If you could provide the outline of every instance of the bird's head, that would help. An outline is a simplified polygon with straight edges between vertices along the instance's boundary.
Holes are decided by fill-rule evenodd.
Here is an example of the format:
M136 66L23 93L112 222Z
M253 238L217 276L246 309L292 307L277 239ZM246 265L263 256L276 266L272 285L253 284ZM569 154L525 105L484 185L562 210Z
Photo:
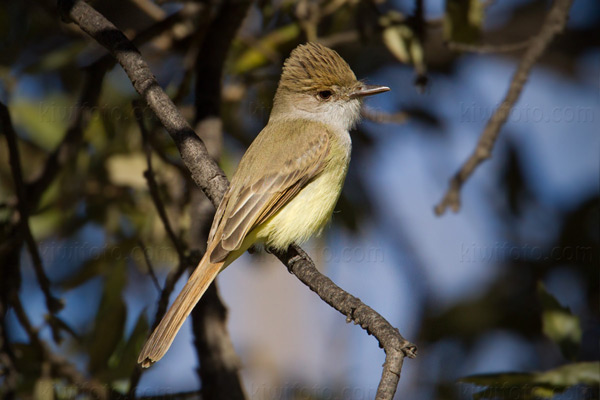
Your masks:
M363 97L389 91L389 87L381 86L367 85L358 80L346 61L335 51L317 43L307 43L294 49L285 63L275 98L271 118L304 118L317 120L326 123L348 130L357 122L360 117L361 100Z

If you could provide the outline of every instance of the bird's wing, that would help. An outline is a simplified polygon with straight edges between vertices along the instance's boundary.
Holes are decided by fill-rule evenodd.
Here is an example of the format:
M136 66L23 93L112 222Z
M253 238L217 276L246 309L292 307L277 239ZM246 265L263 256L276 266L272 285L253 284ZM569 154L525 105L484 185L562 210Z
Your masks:
M233 178L229 189L217 210L209 238L209 243L215 240L219 241L211 255L211 262L219 262L224 260L230 252L239 249L245 237L250 231L273 215L288 202L309 182L321 171L325 164L330 145L326 126L318 123L288 123L282 127L292 130L290 135L268 136L279 133L266 127L245 154ZM269 165L268 170L273 172L264 174L247 172L256 170L255 165Z

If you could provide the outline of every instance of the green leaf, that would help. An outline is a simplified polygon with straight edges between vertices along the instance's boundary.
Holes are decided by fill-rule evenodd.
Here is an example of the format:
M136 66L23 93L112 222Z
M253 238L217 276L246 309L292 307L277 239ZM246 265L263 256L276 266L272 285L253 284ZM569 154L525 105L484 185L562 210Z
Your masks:
M558 345L564 357L570 360L575 360L577 356L582 336L582 332L579 319L578 317L573 315L568 307L564 307L545 289L544 285L540 282L537 289L539 299L542 306L542 327L544 334Z
M64 96L48 96L42 101L34 100L26 98L20 98L11 104L11 115L16 128L20 128L24 129L28 137L36 144L49 151L53 150L63 138L68 124L74 113L76 108L68 98Z
M149 326L144 309L138 317L135 327L127 340L122 340L113 355L109 361L109 369L106 379L108 381L112 381L129 378L133 370L136 366L139 353L148 335L149 330Z
M383 42L391 53L401 62L407 64L412 64L419 75L424 75L426 70L422 45L418 37L410 26L404 23L396 23L394 13L392 12L380 18L380 25L384 27L382 35Z
M279 47L295 40L300 34L300 28L298 24L292 23L279 28L268 34L259 41L257 45L250 48L240 55L233 66L233 70L235 74L243 74L265 65L269 63L268 53L277 54Z
M600 362L581 362L579 363L571 363L536 375L535 382L542 383L557 387L565 387L565 388L579 384L590 385L600 385Z
M110 272L107 276L99 309L97 313L94 327L89 342L89 370L94 374L100 375L106 369L108 360L115 350L123 335L124 327L126 319L126 306L122 297L122 292L125 286L126 280L125 272L126 270L124 261L119 261L110 267Z
M389 26L383 30L383 42L391 53L402 63L410 63L410 56L407 42L412 35L412 31L406 26Z
M444 18L444 40L465 43L471 43L475 42L479 39L484 19L484 8L480 0L446 0L446 12Z
M82 263L81 267L73 274L66 279L59 283L60 287L64 290L69 290L79 286L91 279L109 272L107 272L107 266L117 262L121 262L126 259L132 254L132 250L137 244L137 239L133 238L126 238L118 242L107 245L92 255ZM99 248L92 246L90 247L82 247L80 251L91 253Z
M596 386L600 384L600 362L584 362L568 364L545 372L488 374L476 375L462 378L458 381L487 387L473 396L478 399L513 398L523 399L546 398L551 398L555 395L563 392L574 385L581 385Z

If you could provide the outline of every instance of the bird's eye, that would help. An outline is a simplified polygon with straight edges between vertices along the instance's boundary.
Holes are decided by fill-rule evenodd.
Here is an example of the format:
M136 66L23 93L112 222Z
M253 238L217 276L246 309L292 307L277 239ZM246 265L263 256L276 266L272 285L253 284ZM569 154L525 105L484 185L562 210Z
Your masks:
M318 95L319 99L323 100L327 100L332 96L332 92L329 90L324 90L319 92L318 91Z

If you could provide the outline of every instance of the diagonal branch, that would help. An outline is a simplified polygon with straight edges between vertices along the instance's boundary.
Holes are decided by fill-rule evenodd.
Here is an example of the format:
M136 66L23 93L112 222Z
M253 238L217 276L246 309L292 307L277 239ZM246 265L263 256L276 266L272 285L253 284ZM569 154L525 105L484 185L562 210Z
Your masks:
M415 358L417 351L416 346L404 339L397 329L392 326L389 322L374 310L336 285L327 277L319 272L310 258L298 245L292 245L286 252L274 253L287 267L289 272L293 274L319 296L322 300L341 313L346 316L346 320L360 326L370 335L374 336L386 353L386 358L381 378L375 399L393 399L399 380L404 357Z
M519 98L533 66L543 53L555 36L564 30L567 21L569 10L573 0L556 0L549 12L539 33L530 42L514 74L506 96L489 120L480 137L475 150L449 182L449 186L443 198L435 208L435 214L442 215L449 206L454 212L458 212L460 208L460 191L463 185L481 163L491 157L492 151L501 129L506 122L511 110Z
M23 307L18 294L18 289L20 285L19 256L19 249L15 247L8 253L0 270L2 287L0 294L0 329L2 335L3 347L7 346L10 350L10 343L7 343L6 330L4 325L6 312L9 306L14 312L16 318L28 337L31 347L40 358L41 364L45 364L50 366L52 376L64 379L75 387L78 393L86 393L97 399L107 399L110 389L93 378L87 378L80 373L75 366L62 357L52 352L44 342L39 338L38 329L33 326ZM12 353L13 365L21 355Z
M144 99L175 142L181 154L183 161L190 171L195 182L205 193L213 204L219 204L228 186L228 182L223 172L209 155L204 143L198 138L193 130L165 92L161 88L146 62L142 58L137 48L114 25L88 4L79 0L62 0L57 3L65 20L71 20L77 24L89 35L108 50L115 57L130 79L135 89Z
M209 155L204 143L200 140L159 85L139 52L116 27L90 6L82 1L64 1L59 1L59 6L64 17L75 22L87 33L110 51L122 66L132 82L135 89L145 100L174 140L194 180L215 206L219 204L228 186L228 181L213 159ZM377 338L386 351L386 359L376 399L392 399L398 384L403 360L405 356L414 356L417 348L408 342L379 314L333 284L330 280L319 273L310 259L299 247L293 246L284 254L279 254L280 260L313 290L351 320L358 321L362 327Z
M152 148L149 142L149 134L143 122L143 113L141 107L138 107L134 101L133 111L142 136L142 141L146 157L147 169L144 173L144 176L148 184L150 194L163 225L168 236L175 248L179 258L179 262L182 263L185 257L184 252L184 247L181 241L175 233L168 218L164 203L161 198L152 163Z
M512 52L522 50L528 47L531 44L532 40L531 38L520 42L504 44L472 44L457 42L448 42L447 45L448 49L455 51L466 52L470 52L482 54L491 53L495 53Z
M114 58L107 54L85 68L85 79L77 105L76 112L70 124L62 141L49 156L41 173L33 182L27 183L26 190L31 207L35 204L41 195L53 181L60 171L62 166L76 154L82 141L83 133L91 117L92 112L97 105L103 81L105 74L114 66ZM184 20L187 16L185 9L169 16L146 29L139 32L132 40L135 44L140 45L154 38Z
M47 307L50 313L54 314L61 310L63 306L61 301L52 295L50 288L50 282L45 272L40 254L30 228L29 221L29 209L27 201L25 185L22 174L20 155L18 150L17 137L13 127L8 109L4 104L0 102L0 123L3 131L6 136L9 152L9 160L18 201L17 206L19 213L19 228L22 230L27 247L32 259L34 270L41 289L44 294Z
M83 137L83 133L90 120L93 108L97 105L100 94L103 79L109 68L109 64L104 63L94 65L86 68L86 74L81 94L76 107L76 113L73 118L62 141L48 157L41 173L35 180L27 184L26 189L29 202L28 206L32 208L37 204L41 196L54 180L65 163L73 159L80 147Z

